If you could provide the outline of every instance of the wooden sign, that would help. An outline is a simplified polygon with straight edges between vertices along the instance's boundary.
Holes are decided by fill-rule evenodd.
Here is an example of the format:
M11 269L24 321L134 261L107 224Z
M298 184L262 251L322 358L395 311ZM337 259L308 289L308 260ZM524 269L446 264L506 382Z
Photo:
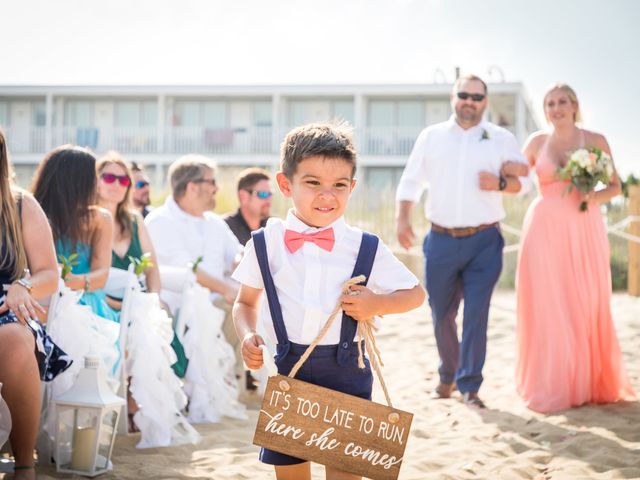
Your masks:
M257 445L289 455L333 467L342 471L357 474L377 480L397 479L408 439L413 414L281 375L277 375L268 380L253 442Z

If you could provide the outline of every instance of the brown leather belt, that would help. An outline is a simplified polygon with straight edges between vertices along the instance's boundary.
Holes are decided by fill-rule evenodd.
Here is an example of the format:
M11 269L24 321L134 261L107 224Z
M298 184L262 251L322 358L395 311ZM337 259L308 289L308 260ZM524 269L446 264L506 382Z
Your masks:
M468 237L476 234L484 230L494 227L499 227L499 222L495 222L490 224L484 224L474 227L464 227L448 228L432 223L431 226L431 230L435 232L449 235L455 238Z

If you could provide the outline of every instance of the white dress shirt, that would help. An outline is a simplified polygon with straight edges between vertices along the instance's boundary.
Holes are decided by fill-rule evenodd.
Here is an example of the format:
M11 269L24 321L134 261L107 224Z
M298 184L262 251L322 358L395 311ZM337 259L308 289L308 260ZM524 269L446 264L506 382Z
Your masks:
M290 211L285 221L273 218L269 220L265 229L265 238L269 260L269 265L279 299L289 340L295 343L308 345L315 339L339 300L342 284L352 276L362 237L362 231L346 224L342 216L330 226L334 228L335 244L331 252L322 249L313 243L307 242L293 254L289 252L284 243L284 233L286 229L304 233L312 233L323 230L307 226ZM418 284L418 279L397 259L380 240L367 287L375 292L384 294L403 289L409 289ZM244 257L231 277L252 288L265 289L257 260L252 238L245 247ZM266 331L267 339L274 345L277 341L265 293L260 310L261 331ZM339 343L342 320L341 310L320 344L330 345Z
M170 195L161 207L153 209L145 218L145 222L155 249L157 258L159 264L177 267L185 267L191 262L195 262L200 255L204 258L199 265L207 274L220 279L231 273L237 255L241 252L242 248L227 224L219 216L212 212L205 212L202 217L193 216L182 210ZM172 296L167 292L163 291L163 298Z
M509 131L486 121L466 130L460 127L453 116L447 121L433 125L423 130L416 141L398 186L396 194L397 201L407 201L418 202L425 188L429 189L425 206L425 215L434 223L447 228L470 227L501 221L505 215L502 203L502 191L484 191L479 188L479 172L486 171L498 176L503 162L509 160L527 164L515 138ZM520 193L525 193L532 187L528 177L519 177L521 185Z

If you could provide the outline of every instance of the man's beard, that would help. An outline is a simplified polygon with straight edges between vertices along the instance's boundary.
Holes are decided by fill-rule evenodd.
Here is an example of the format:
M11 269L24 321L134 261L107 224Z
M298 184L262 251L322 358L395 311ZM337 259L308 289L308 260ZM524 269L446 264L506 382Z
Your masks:
M462 120L470 122L477 122L480 117L480 112L476 109L472 107L461 107L456 112L458 117Z

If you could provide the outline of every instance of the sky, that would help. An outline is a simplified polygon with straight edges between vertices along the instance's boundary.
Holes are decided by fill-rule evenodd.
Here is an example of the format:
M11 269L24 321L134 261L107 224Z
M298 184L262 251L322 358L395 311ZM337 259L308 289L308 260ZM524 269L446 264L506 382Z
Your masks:
M638 93L640 81L640 0L341 0L112 0L99 2L92 0L0 0L3 16L0 38L1 84L148 84L319 84L432 83L441 70L447 81L453 81L455 66L493 81L522 81L542 124L542 97L548 86L561 80L575 88L581 104L585 128L603 133L610 143L616 163L623 174L640 174L640 136L638 132Z

